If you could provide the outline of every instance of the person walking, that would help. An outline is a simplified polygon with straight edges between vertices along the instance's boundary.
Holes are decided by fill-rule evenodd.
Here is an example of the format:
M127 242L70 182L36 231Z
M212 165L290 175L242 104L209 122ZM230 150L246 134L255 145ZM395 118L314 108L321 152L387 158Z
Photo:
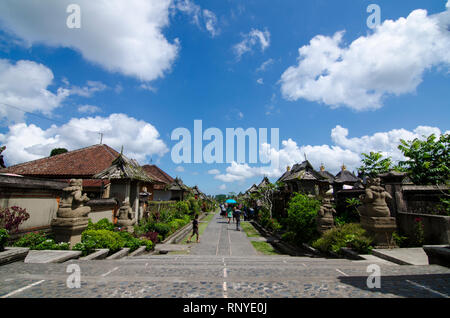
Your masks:
M190 237L187 242L188 243L190 243L193 236L196 235L196 242L199 243L199 231L198 224L199 226L198 218L198 214L196 214L194 219L193 222L193 231Z
M230 205L229 207L228 205L227 214L228 220L228 224L232 223L231 222L231 220L233 216L233 210Z
M236 230L239 231L240 231L240 219L242 211L238 208L235 207L234 209L234 213L236 221Z

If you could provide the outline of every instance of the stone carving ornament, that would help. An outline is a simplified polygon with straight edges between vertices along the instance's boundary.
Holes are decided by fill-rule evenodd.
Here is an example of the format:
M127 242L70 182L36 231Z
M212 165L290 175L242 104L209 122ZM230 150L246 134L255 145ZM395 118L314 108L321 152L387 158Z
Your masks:
M360 199L363 204L358 210L362 216L371 217L390 217L390 211L385 199L392 199L392 196L381 186L381 182L380 178L375 178L373 179L369 178L367 182L367 186L365 190L365 194L361 195Z
M82 194L82 179L70 179L69 187L63 188L63 194L57 214L57 217L62 218L72 218L87 217L91 209L87 206L84 206L84 203L88 202L89 198L84 194Z

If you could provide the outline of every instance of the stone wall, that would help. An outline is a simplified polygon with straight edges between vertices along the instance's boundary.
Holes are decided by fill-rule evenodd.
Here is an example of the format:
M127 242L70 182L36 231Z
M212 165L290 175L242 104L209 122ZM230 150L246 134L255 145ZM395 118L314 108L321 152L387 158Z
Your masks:
M165 209L168 209L172 207L176 204L176 201L150 201L148 204L148 210L150 213L159 212Z
M19 231L18 235L33 231L51 231L51 222L56 216L63 188L67 187L67 182L33 178L4 175L0 175L0 208L5 208L15 206L25 208L30 215L29 219L19 226ZM113 217L118 205L116 199L106 199L90 200L87 204L92 208L89 217L94 223L101 219L106 218L113 222Z
M409 237L414 237L414 229L417 217L421 219L424 226L425 245L431 245L450 244L450 216L444 216L424 214L409 213L401 212L397 212L397 226L401 233Z

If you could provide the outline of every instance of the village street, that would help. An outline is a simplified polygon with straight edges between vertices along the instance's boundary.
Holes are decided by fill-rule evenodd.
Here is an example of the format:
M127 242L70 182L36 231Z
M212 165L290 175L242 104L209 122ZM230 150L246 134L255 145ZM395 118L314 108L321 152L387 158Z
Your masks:
M450 297L450 269L438 266L401 266L378 259L362 261L300 257L278 256L263 256L259 255L243 231L236 231L234 223L229 225L217 213L212 220L201 237L200 244L192 243L190 255L146 255L118 260L72 261L61 264L29 264L18 262L0 267L0 298L17 297L105 297L190 298L203 297L208 298L289 297ZM367 266L371 264L378 264L381 269L381 289L369 289L366 284L368 276ZM81 271L81 288L68 288L66 282L70 274L66 272L68 264L79 264Z

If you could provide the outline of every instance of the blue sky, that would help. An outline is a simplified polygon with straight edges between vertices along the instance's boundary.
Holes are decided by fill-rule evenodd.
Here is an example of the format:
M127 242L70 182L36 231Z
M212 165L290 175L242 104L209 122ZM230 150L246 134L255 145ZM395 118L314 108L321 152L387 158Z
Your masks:
M396 149L400 137L410 139L425 134L447 132L450 128L449 111L450 89L450 2L443 0L421 1L290 1L192 1L98 1L95 5L87 1L5 1L0 5L0 143L7 145L5 156L7 166L47 156L51 149L60 146L71 150L97 143L101 131L105 143L119 150L122 144L126 154L144 164L153 162L173 176L181 176L187 185L197 185L206 192L213 194L244 191L267 175L275 181L287 166L303 160L305 154L317 169L322 162L334 174L344 162L351 169L357 168L360 152L381 151L397 160L402 158ZM170 137L174 128L185 127L193 132L194 120L202 120L204 129L215 126L225 133L225 128L280 128L280 165L277 169L247 164L174 164L170 152L175 143ZM66 7L71 3L79 4L81 11L81 29L68 29ZM381 26L374 30L369 28L366 21L370 14L365 9L374 2L381 8Z

